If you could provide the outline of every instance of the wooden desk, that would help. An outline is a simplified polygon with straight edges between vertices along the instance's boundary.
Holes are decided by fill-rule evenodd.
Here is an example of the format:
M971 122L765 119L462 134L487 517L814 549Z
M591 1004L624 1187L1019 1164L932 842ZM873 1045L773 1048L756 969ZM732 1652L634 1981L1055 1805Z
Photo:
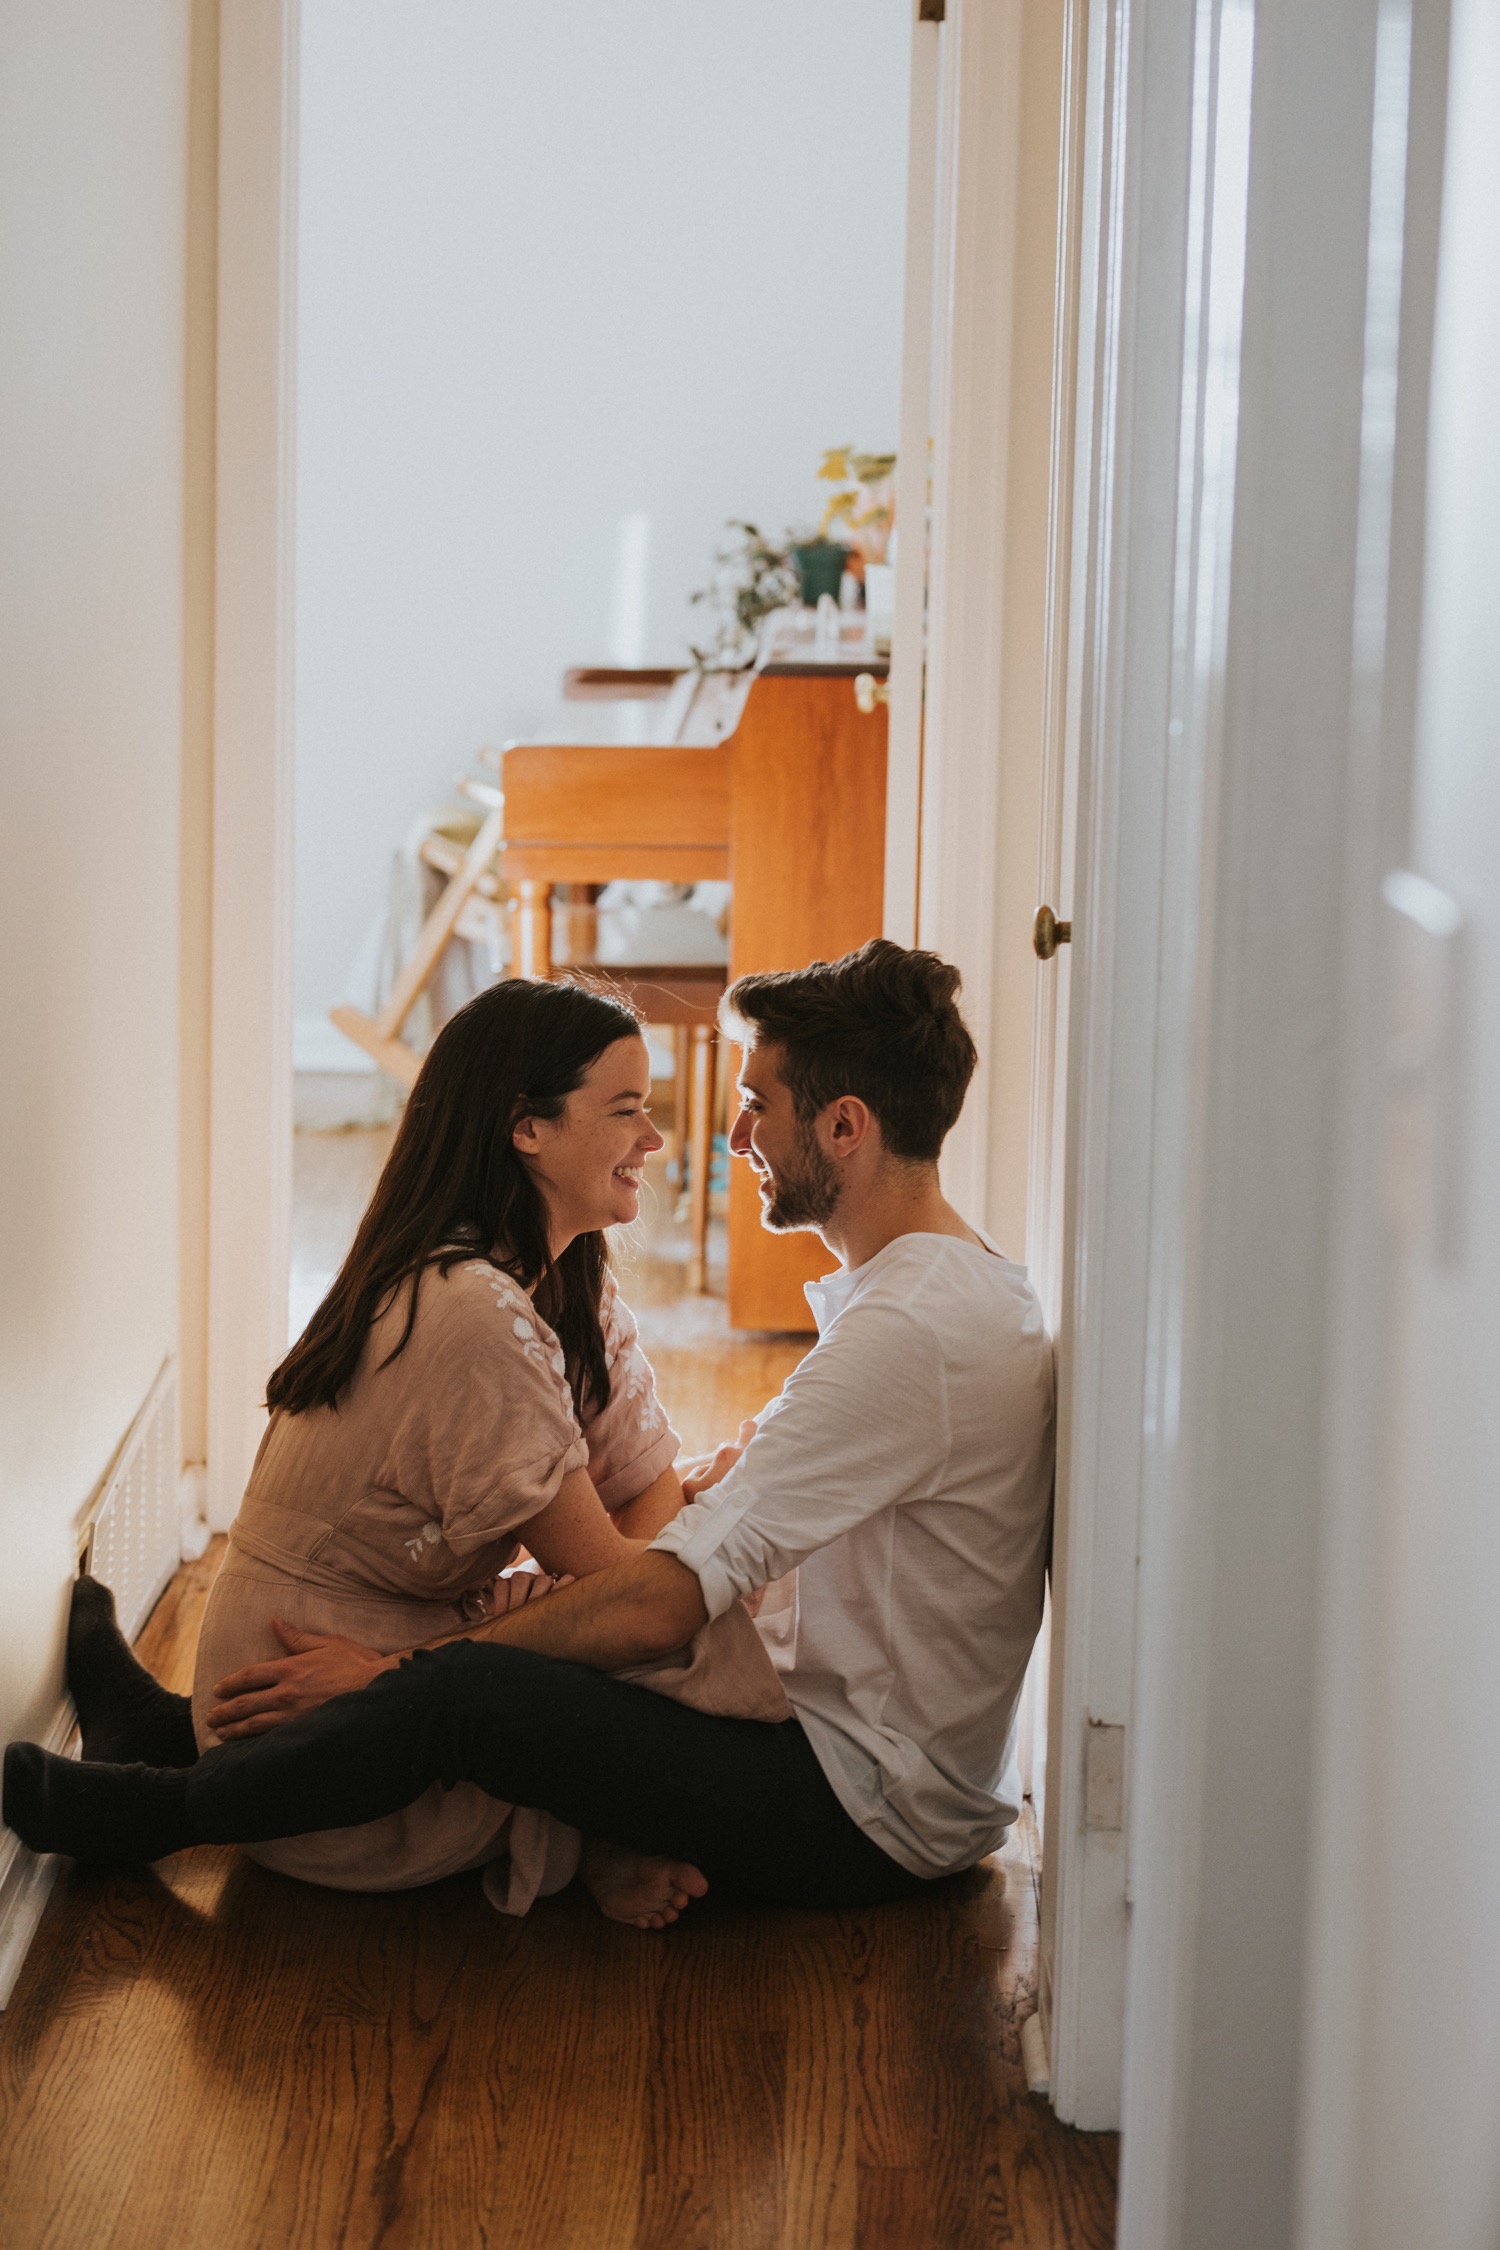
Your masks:
M752 678L734 729L720 743L645 745L522 744L505 751L501 763L504 812L499 868L517 894L517 967L522 974L549 975L552 885L639 878L691 881L727 877L733 885L729 974L797 967L836 956L879 934L882 925L887 726L884 708L863 715L855 702L852 677L866 666L790 662L769 663ZM813 1325L801 1283L829 1271L833 1262L815 1236L768 1236L759 1224L759 1201L747 1165L730 1163L729 1318L735 1328L805 1332Z

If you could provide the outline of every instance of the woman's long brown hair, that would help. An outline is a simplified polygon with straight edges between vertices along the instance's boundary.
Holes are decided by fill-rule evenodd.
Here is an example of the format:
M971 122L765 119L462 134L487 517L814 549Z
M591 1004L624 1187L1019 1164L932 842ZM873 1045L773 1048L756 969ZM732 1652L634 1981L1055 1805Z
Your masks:
M381 1366L398 1357L411 1336L423 1274L434 1263L443 1273L464 1257L483 1256L534 1293L534 1303L560 1340L576 1406L606 1404L610 1391L599 1311L607 1257L602 1231L577 1237L555 1261L550 1254L544 1200L513 1144L513 1129L527 1115L556 1118L597 1057L618 1040L639 1033L638 1019L625 1001L574 984L517 980L502 982L471 1001L439 1033L412 1091L392 1150L344 1264L307 1328L267 1383L267 1405L293 1414L337 1402L356 1372L372 1323L410 1277L410 1297L403 1334Z

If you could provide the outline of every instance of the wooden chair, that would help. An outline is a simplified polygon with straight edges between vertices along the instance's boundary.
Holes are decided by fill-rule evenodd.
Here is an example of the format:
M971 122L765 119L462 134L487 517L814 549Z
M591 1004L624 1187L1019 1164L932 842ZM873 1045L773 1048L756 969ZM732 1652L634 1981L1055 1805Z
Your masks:
M598 964L597 895L610 878L666 875L667 880L693 880L727 871L727 836L703 854L667 838L670 869L640 864L639 846L680 821L682 765L647 755L642 768L636 746L589 745L603 756L597 778L603 796L626 809L596 841L589 832L602 824L589 796L570 789L565 805L544 785L540 804L525 755L515 769L511 821L506 823L504 793L494 783L467 777L458 786L484 813L468 845L437 832L423 841L422 861L447 878L415 947L376 1018L345 1004L330 1011L333 1022L409 1090L423 1059L400 1035L408 1017L455 936L494 945L498 917L508 917L512 973L547 978L554 974L552 869L567 886L564 968L604 975L639 1009L645 1021L673 1031L676 1068L671 1139L679 1182L686 1175L691 1238L690 1287L705 1291L716 1073L717 1008L728 979L718 965ZM667 732L681 732L692 704L692 677L674 669L576 668L564 677L567 700L678 700ZM479 758L498 774L512 752L480 751ZM727 829L727 786L711 817L711 825ZM553 745L520 747L544 750L540 771L551 775ZM578 839L557 847L547 831Z
M545 977L552 973L552 897L558 883L569 885L568 960L581 964L592 957L598 938L594 901L602 884L616 878L695 880L728 875L728 760L711 756L742 710L749 679L694 675L674 668L574 667L564 676L565 701L631 700L666 704L657 742L641 746L524 744L477 753L497 779L462 778L457 786L484 814L467 846L439 834L425 840L421 857L447 880L384 1006L374 1018L347 1004L332 1009L330 1019L404 1087L413 1085L422 1059L401 1037L402 1028L454 936L490 940L500 915L508 919L512 973ZM509 819L499 781L502 771L512 795Z
M643 744L521 743L487 756L501 782L469 784L485 816L467 849L443 840L448 881L385 1008L373 1019L347 1007L333 1010L333 1021L405 1085L413 1083L421 1060L399 1037L401 1026L452 936L492 928L494 914L509 911L514 974L553 975L553 898L559 885L570 886L565 929L570 964L592 955L596 888L611 879L733 880L730 974L795 966L840 954L879 932L882 923L886 713L855 693L856 674L886 670L880 660L822 661L794 644L769 648L757 672L671 685L682 714L672 739ZM810 1322L801 1284L829 1268L814 1237L766 1235L752 1179L731 1166L729 1316L734 1328L805 1331ZM689 1032L690 1085L713 1091L713 1013L725 972L715 970L671 1026ZM695 1196L694 1273L702 1285L713 1112L705 1100L685 1124ZM670 991L688 971L608 970L630 986ZM660 1021L658 1000L642 999L648 1020Z
M638 1009L645 1022L674 1031L673 1141L680 1180L686 1176L691 1245L688 1286L694 1294L707 1292L707 1260L713 1137L717 1107L718 1006L728 982L724 968L677 965L658 968L604 964L596 972ZM578 963L579 973L588 974L591 964Z

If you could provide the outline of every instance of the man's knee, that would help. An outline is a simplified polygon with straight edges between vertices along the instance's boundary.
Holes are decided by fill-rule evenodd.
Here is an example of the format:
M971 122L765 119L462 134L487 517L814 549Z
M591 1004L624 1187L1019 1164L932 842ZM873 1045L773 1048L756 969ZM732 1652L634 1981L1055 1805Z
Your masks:
M459 1640L435 1649L418 1651L398 1669L409 1697L417 1703L426 1721L451 1739L472 1722L492 1726L529 1705L536 1694L546 1695L557 1660L497 1643Z
M468 1779L500 1796L530 1803L543 1780L551 1758L576 1756L581 1744L598 1732L592 1697L600 1676L565 1661L492 1642L455 1641L435 1650L417 1652L386 1680L400 1679L403 1711L420 1745L420 1762L447 1786Z
M508 1669L504 1658L514 1653L467 1641L457 1641L435 1649L419 1649L390 1676L402 1683L397 1691L403 1703L420 1711L425 1722L439 1726L471 1709Z

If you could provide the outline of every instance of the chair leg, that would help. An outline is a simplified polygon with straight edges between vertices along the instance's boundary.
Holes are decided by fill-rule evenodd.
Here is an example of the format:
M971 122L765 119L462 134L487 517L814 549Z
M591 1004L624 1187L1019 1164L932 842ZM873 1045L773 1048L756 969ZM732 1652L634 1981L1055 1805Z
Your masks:
M709 1212L709 1187L714 1116L714 1069L716 1033L711 1025L694 1025L691 1030L692 1044L690 1192L691 1239L690 1288L695 1294L707 1292L707 1247Z
M416 1000L442 956L479 882L491 869L502 832L503 814L498 808L489 814L464 854L463 860L425 921L413 951L395 981L384 1008L375 1019L364 1018L358 1011L348 1011L351 1021L339 1026L380 1058L393 1075L410 1085L421 1058L415 1058L409 1077L400 1065L387 1062L381 1050L399 1044L399 1033Z
M552 883L527 879L517 883L513 912L513 934L512 957L515 973L524 978L546 981L552 977L551 924Z
M573 969L597 968L599 922L597 900L602 884L570 883L562 887L566 897L560 902L561 913L554 916L554 928L559 919L562 927L561 961L553 964Z
M680 1193L686 1187L690 1113L691 1030L687 1024L673 1025L674 1068L671 1140L671 1175L675 1189Z
M392 1079L409 1091L415 1084L423 1058L398 1038L383 1036L378 1022L349 1005L341 1004L330 1011L330 1019L342 1031L370 1054Z

